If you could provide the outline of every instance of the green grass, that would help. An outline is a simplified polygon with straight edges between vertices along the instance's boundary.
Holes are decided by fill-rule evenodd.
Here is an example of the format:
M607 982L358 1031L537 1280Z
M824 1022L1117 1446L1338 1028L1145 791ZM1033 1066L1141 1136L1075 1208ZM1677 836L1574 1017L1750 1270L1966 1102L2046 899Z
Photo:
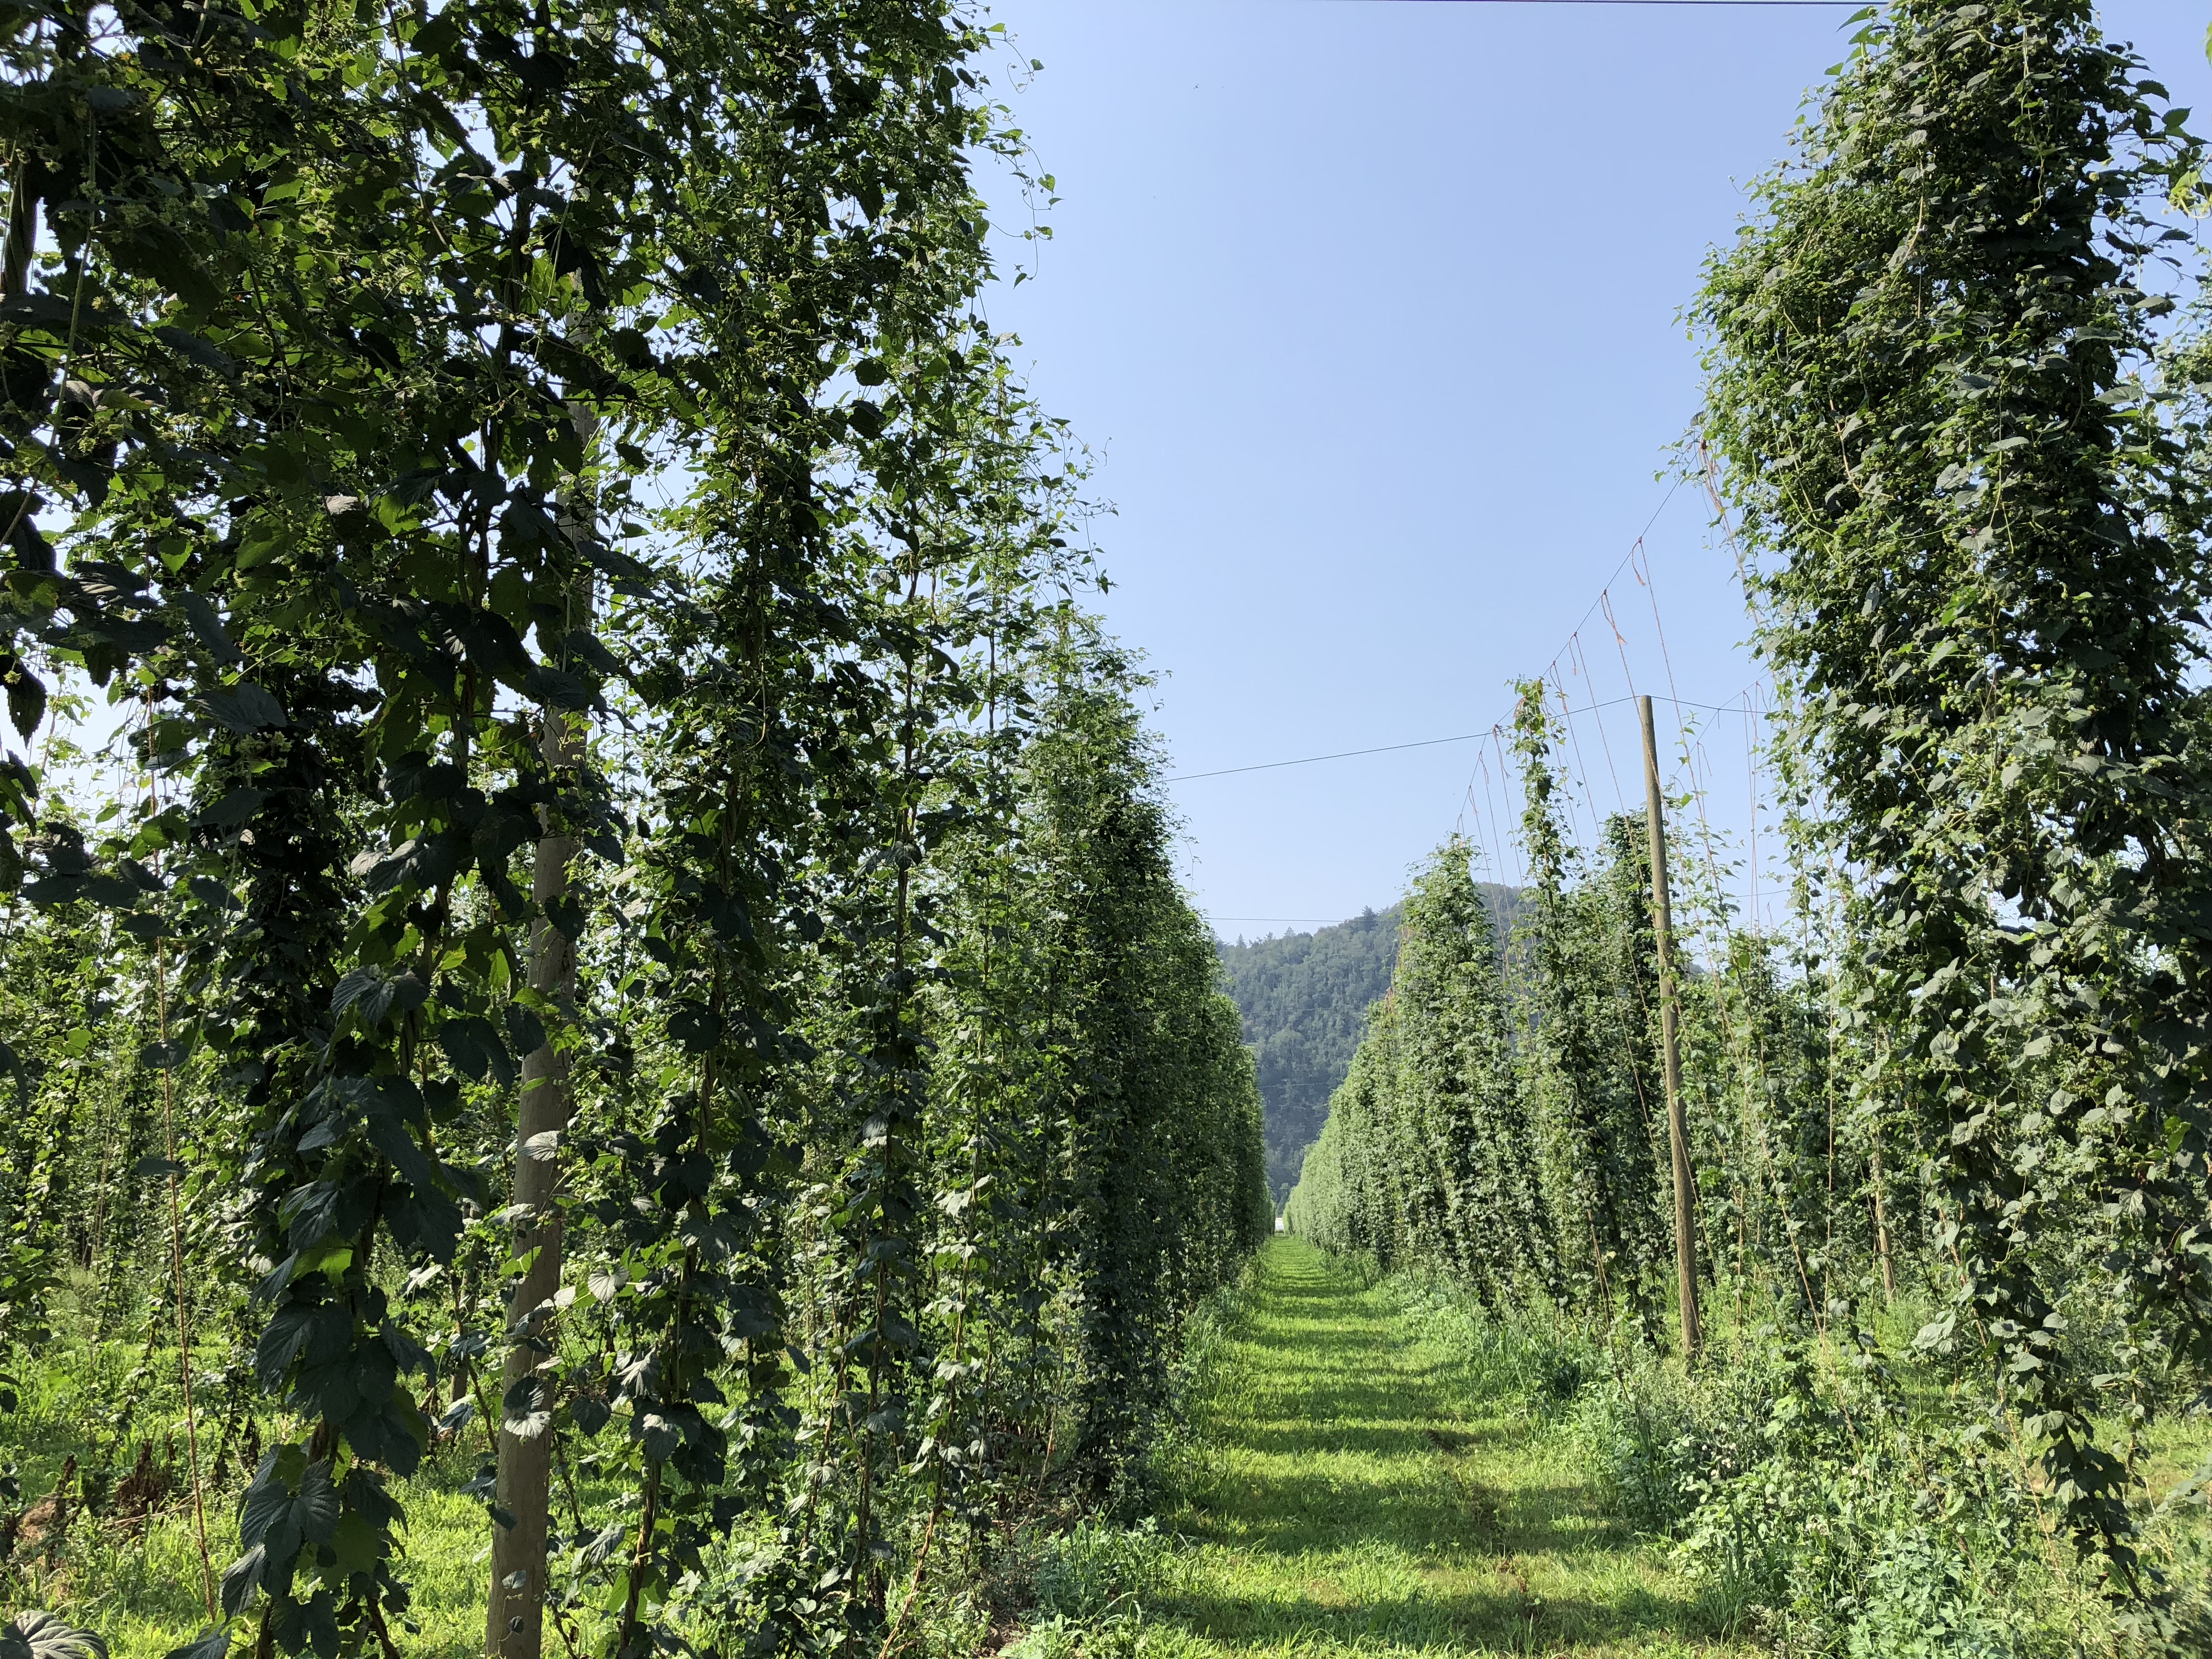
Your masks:
M1531 1652L1686 1656L1753 1651L1723 1635L1718 1615L1666 1563L1608 1517L1568 1440L1528 1416L1519 1400L1486 1393L1465 1362L1425 1331L1389 1283L1370 1286L1302 1240L1277 1240L1261 1255L1236 1317L1217 1340L1196 1389L1189 1442L1176 1460L1177 1500L1160 1518L1160 1535L1134 1550L1079 1532L1044 1598L1062 1605L1087 1553L1119 1553L1098 1568L1128 1592L1088 1638L1048 1627L1034 1631L1014 1651L1043 1656L1125 1652L1160 1659L1222 1656L1437 1656Z
M1474 1320L1458 1295L1404 1277L1372 1283L1300 1240L1280 1239L1261 1254L1243 1288L1198 1323L1186 1423L1162 1453L1159 1513L1134 1528L1088 1522L1057 1539L1024 1522L1018 1547L1039 1613L1006 1659L1404 1659L1532 1652L1675 1659L1759 1651L1731 1631L1731 1606L1689 1581L1662 1546L1633 1536L1591 1477L1588 1436L1556 1419L1563 1395L1546 1391L1552 1351L1519 1329ZM175 1491L148 1524L77 1515L51 1570L24 1546L2 1606L48 1605L104 1633L118 1659L158 1659L201 1627L198 1559L183 1492ZM54 1365L21 1413L0 1420L0 1467L19 1465L27 1502L50 1488L66 1455L90 1468L127 1468L139 1443L181 1443L171 1352L118 1349L114 1364ZM489 1525L481 1505L459 1490L484 1453L480 1428L442 1451L397 1490L408 1511L405 1571L416 1592L409 1659L480 1653ZM936 1659L992 1651L1011 1617L998 1597L946 1576L943 1601L908 1632ZM210 1535L216 1572L234 1555L242 1468L211 1455L222 1402L203 1398L203 1447L210 1452ZM2156 1522L2148 1532L2178 1585L2212 1581L2212 1530L2193 1510ZM2146 1501L2161 1498L2212 1453L2212 1438L2200 1420L2165 1428ZM602 1509L611 1493L586 1483L586 1509Z
M160 1448L177 1450L176 1484L152 1516L133 1521L74 1510L66 1535L48 1548L22 1544L0 1587L0 1613L15 1606L45 1606L102 1635L116 1659L157 1659L195 1638L205 1626L200 1559L182 1464L180 1419L169 1418L158 1401L141 1402L142 1431ZM489 1525L482 1504L459 1491L484 1455L480 1432L467 1445L440 1452L412 1479L392 1483L407 1516L403 1568L414 1599L401 1634L405 1650L416 1655L459 1656L482 1652ZM49 1410L33 1448L9 1448L29 1499L49 1488L64 1455L92 1462L107 1427L95 1413L61 1416ZM238 1553L237 1511L246 1480L236 1465L210 1459L204 1486L211 1570L219 1576ZM239 1653L251 1642L251 1613L236 1629ZM125 1467L139 1436L125 1434L120 1463ZM202 1443L212 1452L212 1433Z

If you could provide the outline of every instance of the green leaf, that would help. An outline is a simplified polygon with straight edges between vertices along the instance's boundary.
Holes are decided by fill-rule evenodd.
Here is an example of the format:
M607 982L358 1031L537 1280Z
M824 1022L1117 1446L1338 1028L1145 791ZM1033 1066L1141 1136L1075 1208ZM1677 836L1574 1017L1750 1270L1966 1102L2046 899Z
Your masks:
M169 1650L164 1659L227 1659L233 1644L228 1623L210 1628L190 1643Z
M218 800L201 811L192 820L197 826L204 828L230 829L240 826L255 816L270 798L269 791L252 787L240 787L228 792Z
M261 1470L247 1490L240 1511L240 1534L242 1546L262 1546L265 1552L260 1586L273 1595L288 1589L302 1547L330 1543L341 1515L341 1502L325 1461L306 1464L295 1486L283 1478L276 1452L265 1455Z
M210 716L227 730L242 734L269 728L282 728L288 723L283 708L267 691L249 682L240 682L234 686L216 688L205 693L204 699Z
M514 1086L518 1076L516 1065L491 1021L480 1016L449 1016L437 1027L436 1040L450 1064L463 1075L479 1083L494 1077L503 1089Z
M0 1629L0 1659L108 1659L109 1650L104 1639L93 1632L73 1626L58 1615L40 1610L29 1610L14 1614Z
M259 1590L262 1572L267 1559L267 1547L258 1542L226 1569L220 1583L220 1604L226 1618L235 1616Z
M4 682L9 720L27 743L44 720L47 704L47 688L21 656L0 647L0 682Z
M553 708L580 713L594 706L595 696L580 676L568 671L543 665L532 668L523 679L520 689L526 697Z
M193 1041L189 1037L144 1043L138 1051L137 1061L142 1067L153 1070L173 1070L185 1064L192 1049Z
M155 337L173 351L227 379L234 379L240 372L240 366L235 360L197 334L179 326L161 326L153 331Z

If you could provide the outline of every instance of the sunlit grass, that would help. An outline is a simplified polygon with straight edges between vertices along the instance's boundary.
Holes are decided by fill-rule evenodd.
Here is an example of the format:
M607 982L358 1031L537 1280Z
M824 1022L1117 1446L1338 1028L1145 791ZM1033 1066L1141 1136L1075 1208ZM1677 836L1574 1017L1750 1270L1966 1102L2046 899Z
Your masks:
M1040 1629L1021 1645L1041 1656L1129 1654L1159 1659L1225 1656L1434 1656L1529 1652L1674 1656L1747 1652L1658 1553L1641 1546L1607 1516L1567 1442L1523 1416L1518 1400L1480 1394L1461 1358L1424 1335L1389 1285L1366 1286L1301 1240L1274 1243L1260 1261L1240 1318L1220 1342L1194 1405L1193 1450L1181 1461L1180 1499L1158 1518L1162 1538L1136 1568L1115 1564L1131 1588L1111 1619L1091 1621L1091 1636Z
M49 1607L105 1638L115 1659L158 1659L193 1638L207 1626L196 1525L187 1494L178 1491L147 1525L76 1514L50 1571L42 1571L40 1552L20 1552L18 1571L29 1576L27 1601ZM482 1652L489 1524L483 1503L459 1492L481 1452L481 1445L432 1460L415 1479L394 1483L408 1521L401 1536L412 1606L396 1632L410 1655L460 1656ZM207 1485L207 1528L213 1574L219 1576L238 1553L237 1506L242 1483L233 1471ZM252 1638L251 1616L235 1633L236 1651L244 1652Z
M1186 1425L1166 1449L1164 1498L1154 1521L1133 1528L1092 1523L1054 1540L1034 1537L1042 1606L1009 1659L1428 1659L1526 1652L1678 1659L1761 1650L1731 1623L1731 1608L1677 1569L1666 1546L1639 1539L1610 1510L1560 1398L1545 1396L1542 1358L1516 1346L1518 1328L1472 1318L1409 1279L1370 1285L1296 1238L1271 1244L1223 1321L1204 1321ZM199 1560L185 1496L174 1491L149 1527L76 1515L49 1576L33 1550L18 1551L32 1596L105 1635L118 1659L159 1659L203 1628ZM93 1468L126 1467L137 1443L183 1446L171 1351L135 1349L119 1364L55 1366L0 1453L20 1466L27 1499L50 1489L66 1455ZM460 1491L485 1452L480 1428L399 1486L412 1605L399 1644L410 1659L481 1652L489 1524L482 1504ZM990 1651L1005 1620L946 1577L941 1602L909 1634L936 1659ZM222 1401L203 1399L210 1553L217 1573L236 1553L235 1513L245 1471L237 1451L221 1453ZM2145 1529L2178 1587L2212 1582L2212 1534L2201 1508L2178 1506ZM2156 1506L2205 1463L2212 1436L2201 1419L2163 1425L2147 1469L2146 1505ZM586 1511L602 1508L612 1493L587 1485ZM128 1423L98 1401L132 1401ZM603 1631L588 1620L580 1645L591 1651Z

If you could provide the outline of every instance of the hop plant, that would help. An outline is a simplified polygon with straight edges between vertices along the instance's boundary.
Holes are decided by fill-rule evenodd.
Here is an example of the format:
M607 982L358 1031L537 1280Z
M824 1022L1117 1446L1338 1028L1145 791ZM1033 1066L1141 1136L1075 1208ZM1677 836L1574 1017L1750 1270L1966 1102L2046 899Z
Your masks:
M94 1632L76 1626L52 1613L33 1609L16 1613L0 1627L0 1659L109 1659L109 1649L104 1638Z

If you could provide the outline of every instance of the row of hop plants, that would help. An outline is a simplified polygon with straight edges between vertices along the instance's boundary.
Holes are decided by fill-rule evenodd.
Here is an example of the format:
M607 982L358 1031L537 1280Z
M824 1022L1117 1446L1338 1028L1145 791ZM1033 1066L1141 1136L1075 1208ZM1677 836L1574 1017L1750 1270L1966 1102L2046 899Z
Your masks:
M2203 208L2202 152L2160 88L2076 0L1902 0L1861 28L1735 244L1713 256L1694 313L1708 343L1705 442L1778 697L1769 754L1795 867L1794 915L1771 932L1731 915L1717 861L1698 881L1680 999L1702 1303L1721 1340L1685 1378L1648 1363L1677 1315L1650 888L1640 825L1616 823L1598 847L1578 850L1559 823L1560 744L1538 685L1523 686L1517 725L1533 904L1509 949L1474 899L1465 845L1445 848L1414 881L1396 979L1287 1206L1291 1226L1332 1249L1452 1272L1499 1314L1577 1329L1613 1355L1621 1489L1803 1651L2059 1651L2082 1639L2139 1652L2202 1652L2207 1616L2186 1519L2204 1486L2158 1464L2206 1410L2212 1371L2212 1046L2204 1025L2212 699L2203 688L2209 476L2200 253L2185 224ZM2041 1572L2084 1592L2043 1604L2022 1587Z
M1082 611L1080 457L1017 384L978 305L993 271L974 159L1022 155L984 81L992 33L939 0L655 4L35 4L4 22L9 213L0 278L0 673L15 742L0 762L0 1086L11 1093L0 1181L0 1407L19 1410L50 1366L119 1338L174 1362L201 1634L179 1652L399 1652L413 1630L401 1488L436 1447L481 1449L485 1650L520 1659L556 1638L576 1651L885 1652L913 1638L931 1587L972 1569L994 1527L1124 1488L1161 1409L1182 1321L1267 1230L1257 1095L1206 933L1178 890L1133 669ZM234 1501L222 1491L223 1410L254 1439ZM66 1582L3 1568L24 1594L65 1595Z

